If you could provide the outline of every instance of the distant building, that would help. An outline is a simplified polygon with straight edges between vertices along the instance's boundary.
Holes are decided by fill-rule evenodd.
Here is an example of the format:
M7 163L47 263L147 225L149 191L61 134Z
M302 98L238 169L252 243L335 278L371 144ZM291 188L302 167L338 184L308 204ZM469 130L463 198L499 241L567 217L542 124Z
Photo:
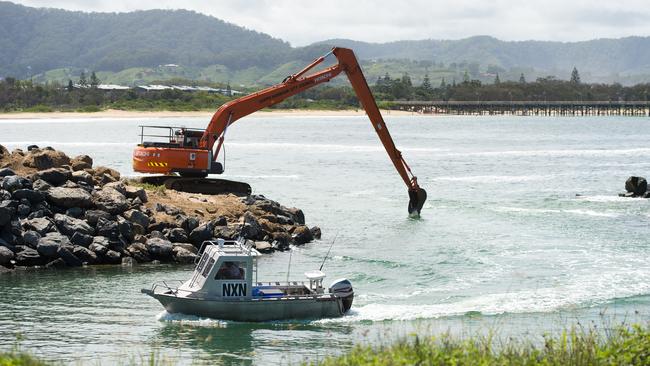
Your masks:
M115 84L99 84L97 87L97 89L104 90L128 90L132 88L128 86L117 85Z
M135 88L138 89L146 91L156 91L169 90L173 88L171 86L161 85L140 85Z

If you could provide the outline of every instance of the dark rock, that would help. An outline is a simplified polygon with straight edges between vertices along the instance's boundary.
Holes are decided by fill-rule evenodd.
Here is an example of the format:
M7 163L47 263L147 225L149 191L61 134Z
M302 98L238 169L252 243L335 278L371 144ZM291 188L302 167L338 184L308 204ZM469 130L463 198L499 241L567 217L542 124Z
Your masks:
M221 216L211 222L215 226L224 226L228 224L226 217L222 216ZM247 214L251 214L249 213L247 212ZM256 219L255 221L257 221Z
M16 212L16 209L12 207L8 207L4 206L4 207L0 206L0 226L3 226L7 224L11 219ZM5 202L7 201L2 201Z
M287 207L286 212L288 212L293 220L297 223L301 225L305 225L305 219L303 211L297 208L288 208Z
M626 180L625 187L626 191L629 192L634 193L635 196L641 196L645 194L647 190L647 180L643 177L631 176Z
M95 252L92 251L86 248L81 246L75 245L72 250L72 254L84 263L90 264L94 264L98 263L98 257Z
M311 233L313 238L319 240L321 239L322 233L320 227L316 226L315 226L311 228L310 229Z
M115 221L109 220L102 218L100 218L97 223L97 234L105 237L111 240L117 240L120 234L119 229L118 223Z
M155 230L153 232L152 230L148 236L150 238L159 238L164 240L168 240L167 239L163 233L159 231Z
M115 189L110 187L106 187L99 191L95 192L93 199L94 204L100 209L104 211L108 212L112 214L120 214L125 211L129 209L129 203L124 195Z
M62 152L51 149L31 149L23 160L22 164L28 167L35 168L39 170L43 170L62 166L70 163L70 158Z
M119 232L122 236L125 239L129 242L132 242L134 238L135 234L132 223L122 218L119 219L121 219L118 223L118 228Z
M126 250L129 254L132 257L139 263L151 262L151 258L148 250L145 244L139 243L135 243L126 248Z
M93 163L93 159L87 155L79 155L70 160L70 165L73 171L81 171L84 169L88 169L92 168Z
M124 213L124 217L128 220L134 223L138 224L144 228L148 227L150 223L150 220L148 216L140 211L136 210L129 210L125 212Z
M98 176L97 175L93 176L94 179L96 184L99 184L97 185L102 186L106 184L115 182L118 181L111 176L112 175L107 174L103 174Z
M106 220L109 220L113 217L109 213L104 211L98 210L87 210L85 213L85 218L88 223L92 226L96 226L100 218L102 218Z
M78 207L85 208L89 208L93 206L92 196L88 192L81 188L74 188L54 187L46 191L47 199L52 203L58 206L66 208Z
M84 210L78 207L74 207L67 210L66 211L66 215L74 218L78 219L84 216Z
M180 228L174 228L169 230L166 236L171 242L176 242L174 243L183 242L187 242L188 240L188 236L184 229Z
M0 201L11 200L12 198L12 194L9 192L2 189L0 189ZM1 188L1 183L0 186Z
M189 243L173 243L173 247L174 249L179 247L184 248L184 249L189 251L194 254L197 254L198 250L193 244Z
M295 228L292 234L292 238L294 242L298 245L304 244L312 241L314 238L312 233L308 227L304 225L302 225Z
M172 243L167 240L158 238L149 238L145 244L147 248L149 253L153 259L163 260L167 260L171 259L173 252L173 248Z
M50 268L62 268L66 267L66 265L65 261L61 258L58 258L46 264L45 267L49 269Z
M0 171L0 177L3 177L16 175L16 173L10 168L1 168Z
M78 267L83 265L83 262L78 258L69 250L64 246L62 246L58 248L58 254L60 258L64 261L67 266L74 267Z
M30 230L22 232L22 236L24 244L30 247L35 249L36 248L38 244L38 240L42 237L37 231Z
M136 223L132 223L132 225L133 231L136 236L139 235L145 235L146 233L146 229L140 225Z
M9 265L10 264L12 259L14 259L15 255L9 248L2 246L0 246L0 265L5 266Z
M25 188L25 183L26 179L16 175L11 175L13 176L7 176L3 178L2 183L2 188L7 191L12 192L13 192L19 189Z
M33 182L33 189L37 191L41 191L41 192L49 190L51 187L51 185L44 181L39 179Z
M126 187L126 191L125 195L127 198L134 199L139 199L139 203L144 203L148 202L148 197L146 192L143 188L127 185Z
M260 240L264 237L265 233L262 227L254 215L250 212L246 212L243 217L244 225L240 233L244 238L255 240Z
M0 266L0 275L7 273L9 273L13 272L13 270L4 266Z
M203 224L192 230L189 236L189 241L195 245L199 246L206 240L210 240L213 236L214 227L209 222Z
M62 168L52 168L40 171L33 174L33 180L41 179L53 185L58 186L66 182L72 178L72 174L69 170Z
M198 219L194 217L182 216L181 215L177 221L178 225L182 228L188 233L190 233L199 226L200 223Z
M59 233L49 233L38 240L37 250L40 254L46 257L56 257L58 254L58 249L63 246L67 246L72 247L71 243L67 237Z
M12 242L12 240L7 240L1 237L0 238L0 247L4 247L10 250L15 252L16 251L16 247L15 246Z
M36 145L28 145L27 148L28 152L29 151L35 150L40 148Z
M54 220L60 232L68 236L72 236L76 233L79 233L87 235L93 235L95 231L86 221L74 218L66 215L60 214L54 214Z
M242 232L241 225L228 225L226 226L219 226L214 228L213 233L213 237L227 239L236 239ZM209 239L204 239L207 240Z
M120 264L121 262L121 257L120 253L112 250L108 250L103 257L106 262L110 264Z
M94 180L92 176L92 175L85 171L81 170L79 171L74 171L71 176L71 180L76 183L83 182L88 183L86 184L92 185L94 184Z
M119 181L116 182L108 183L104 185L102 189L110 188L115 190L126 197L126 187L123 182Z
M56 230L56 225L50 219L43 217L39 218L29 219L23 222L23 228L27 230L32 230L38 232L41 236L45 236L47 233L52 232Z
M13 192L13 198L19 200L23 199L27 199L31 204L35 204L41 202L45 199L44 195L39 191L28 189L19 189Z
M273 247L279 250L284 250L288 249L291 242L291 237L288 233L284 232L276 232L271 234L273 241Z
M75 232L70 238L70 241L76 246L89 247L89 246L93 241L93 236L85 234L79 232Z
M173 257L176 262L184 264L189 264L194 263L197 257L197 255L190 251L182 247L174 247L172 251Z
M23 218L27 217L30 213L31 212L31 208L29 205L21 204L20 204L17 209L17 213L19 217Z
M31 248L26 247L20 251L16 253L15 261L17 265L22 266L32 266L43 265L47 262L47 258L43 257L35 250Z
M161 232L171 227L171 223L164 221L158 221L160 222L155 222L150 224L147 229L149 232L156 231L161 231Z
M100 177L104 175L105 174L109 175L113 182L118 181L119 181L121 177L119 172L113 169L107 167L101 166L99 166L95 168L94 167L95 175Z
M89 245L89 249L95 253L100 256L104 256L107 253L110 243L107 238L103 237L93 237L93 242Z

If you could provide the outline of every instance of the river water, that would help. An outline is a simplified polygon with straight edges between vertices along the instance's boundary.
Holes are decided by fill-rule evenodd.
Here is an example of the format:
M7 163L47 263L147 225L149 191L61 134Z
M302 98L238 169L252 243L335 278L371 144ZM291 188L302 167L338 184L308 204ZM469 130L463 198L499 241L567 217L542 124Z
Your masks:
M18 273L0 277L0 349L10 348L19 336L22 347L50 359L73 363L92 360L103 364L137 362L151 357L182 363L207 361L228 364L296 363L346 351L358 343L385 344L414 332L435 333L446 331L464 336L492 331L537 340L546 332L555 332L578 323L606 326L622 322L646 322L650 320L650 202L644 199L618 198L627 176L650 174L650 119L621 117L545 118L523 117L385 116L395 141L430 196L418 221L407 217L407 192L365 117L248 117L227 131L225 177L250 182L254 192L304 210L308 225L319 225L324 239L292 250L291 278L300 278L303 271L318 268L333 238L339 234L324 269L330 281L343 276L352 280L356 295L351 314L339 319L301 322L235 323L165 313L156 301L141 294L140 289L162 279L185 279L192 267L168 265L144 265L131 268L103 267ZM174 125L202 128L207 121L201 118L172 119L57 119L0 121L0 143L11 149L33 144L65 150L69 155L86 154L95 157L95 164L108 165L130 176L131 149L139 140L139 124ZM288 268L289 252L266 255L259 264L260 278L284 279Z

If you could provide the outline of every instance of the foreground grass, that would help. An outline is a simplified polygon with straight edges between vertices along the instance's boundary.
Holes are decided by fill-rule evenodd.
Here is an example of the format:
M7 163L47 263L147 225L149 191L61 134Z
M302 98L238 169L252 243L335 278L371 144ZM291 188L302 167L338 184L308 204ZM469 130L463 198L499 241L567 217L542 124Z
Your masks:
M10 352L6 353L0 353L0 366L16 366L20 365L29 366L36 366L47 365L49 364L36 358L26 353L18 352Z
M531 343L513 340L498 342L491 336L461 340L447 334L442 336L425 338L417 336L399 342L392 345L379 347L358 346L343 356L327 358L318 364L325 365L650 365L650 327L635 325L629 328L622 327L613 331L603 334L594 330L574 329L567 331L556 337L545 336L543 344L536 346Z

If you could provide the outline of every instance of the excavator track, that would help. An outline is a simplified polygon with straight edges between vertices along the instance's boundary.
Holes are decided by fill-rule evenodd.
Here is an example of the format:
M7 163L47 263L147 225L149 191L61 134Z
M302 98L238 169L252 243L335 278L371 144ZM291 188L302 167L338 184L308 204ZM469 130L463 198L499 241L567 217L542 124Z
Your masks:
M246 183L221 179L217 179L197 177L165 176L148 176L138 179L143 183L159 186L164 186L168 189L184 192L205 194L209 195L232 194L239 196L246 196L250 195L252 191L250 185Z

